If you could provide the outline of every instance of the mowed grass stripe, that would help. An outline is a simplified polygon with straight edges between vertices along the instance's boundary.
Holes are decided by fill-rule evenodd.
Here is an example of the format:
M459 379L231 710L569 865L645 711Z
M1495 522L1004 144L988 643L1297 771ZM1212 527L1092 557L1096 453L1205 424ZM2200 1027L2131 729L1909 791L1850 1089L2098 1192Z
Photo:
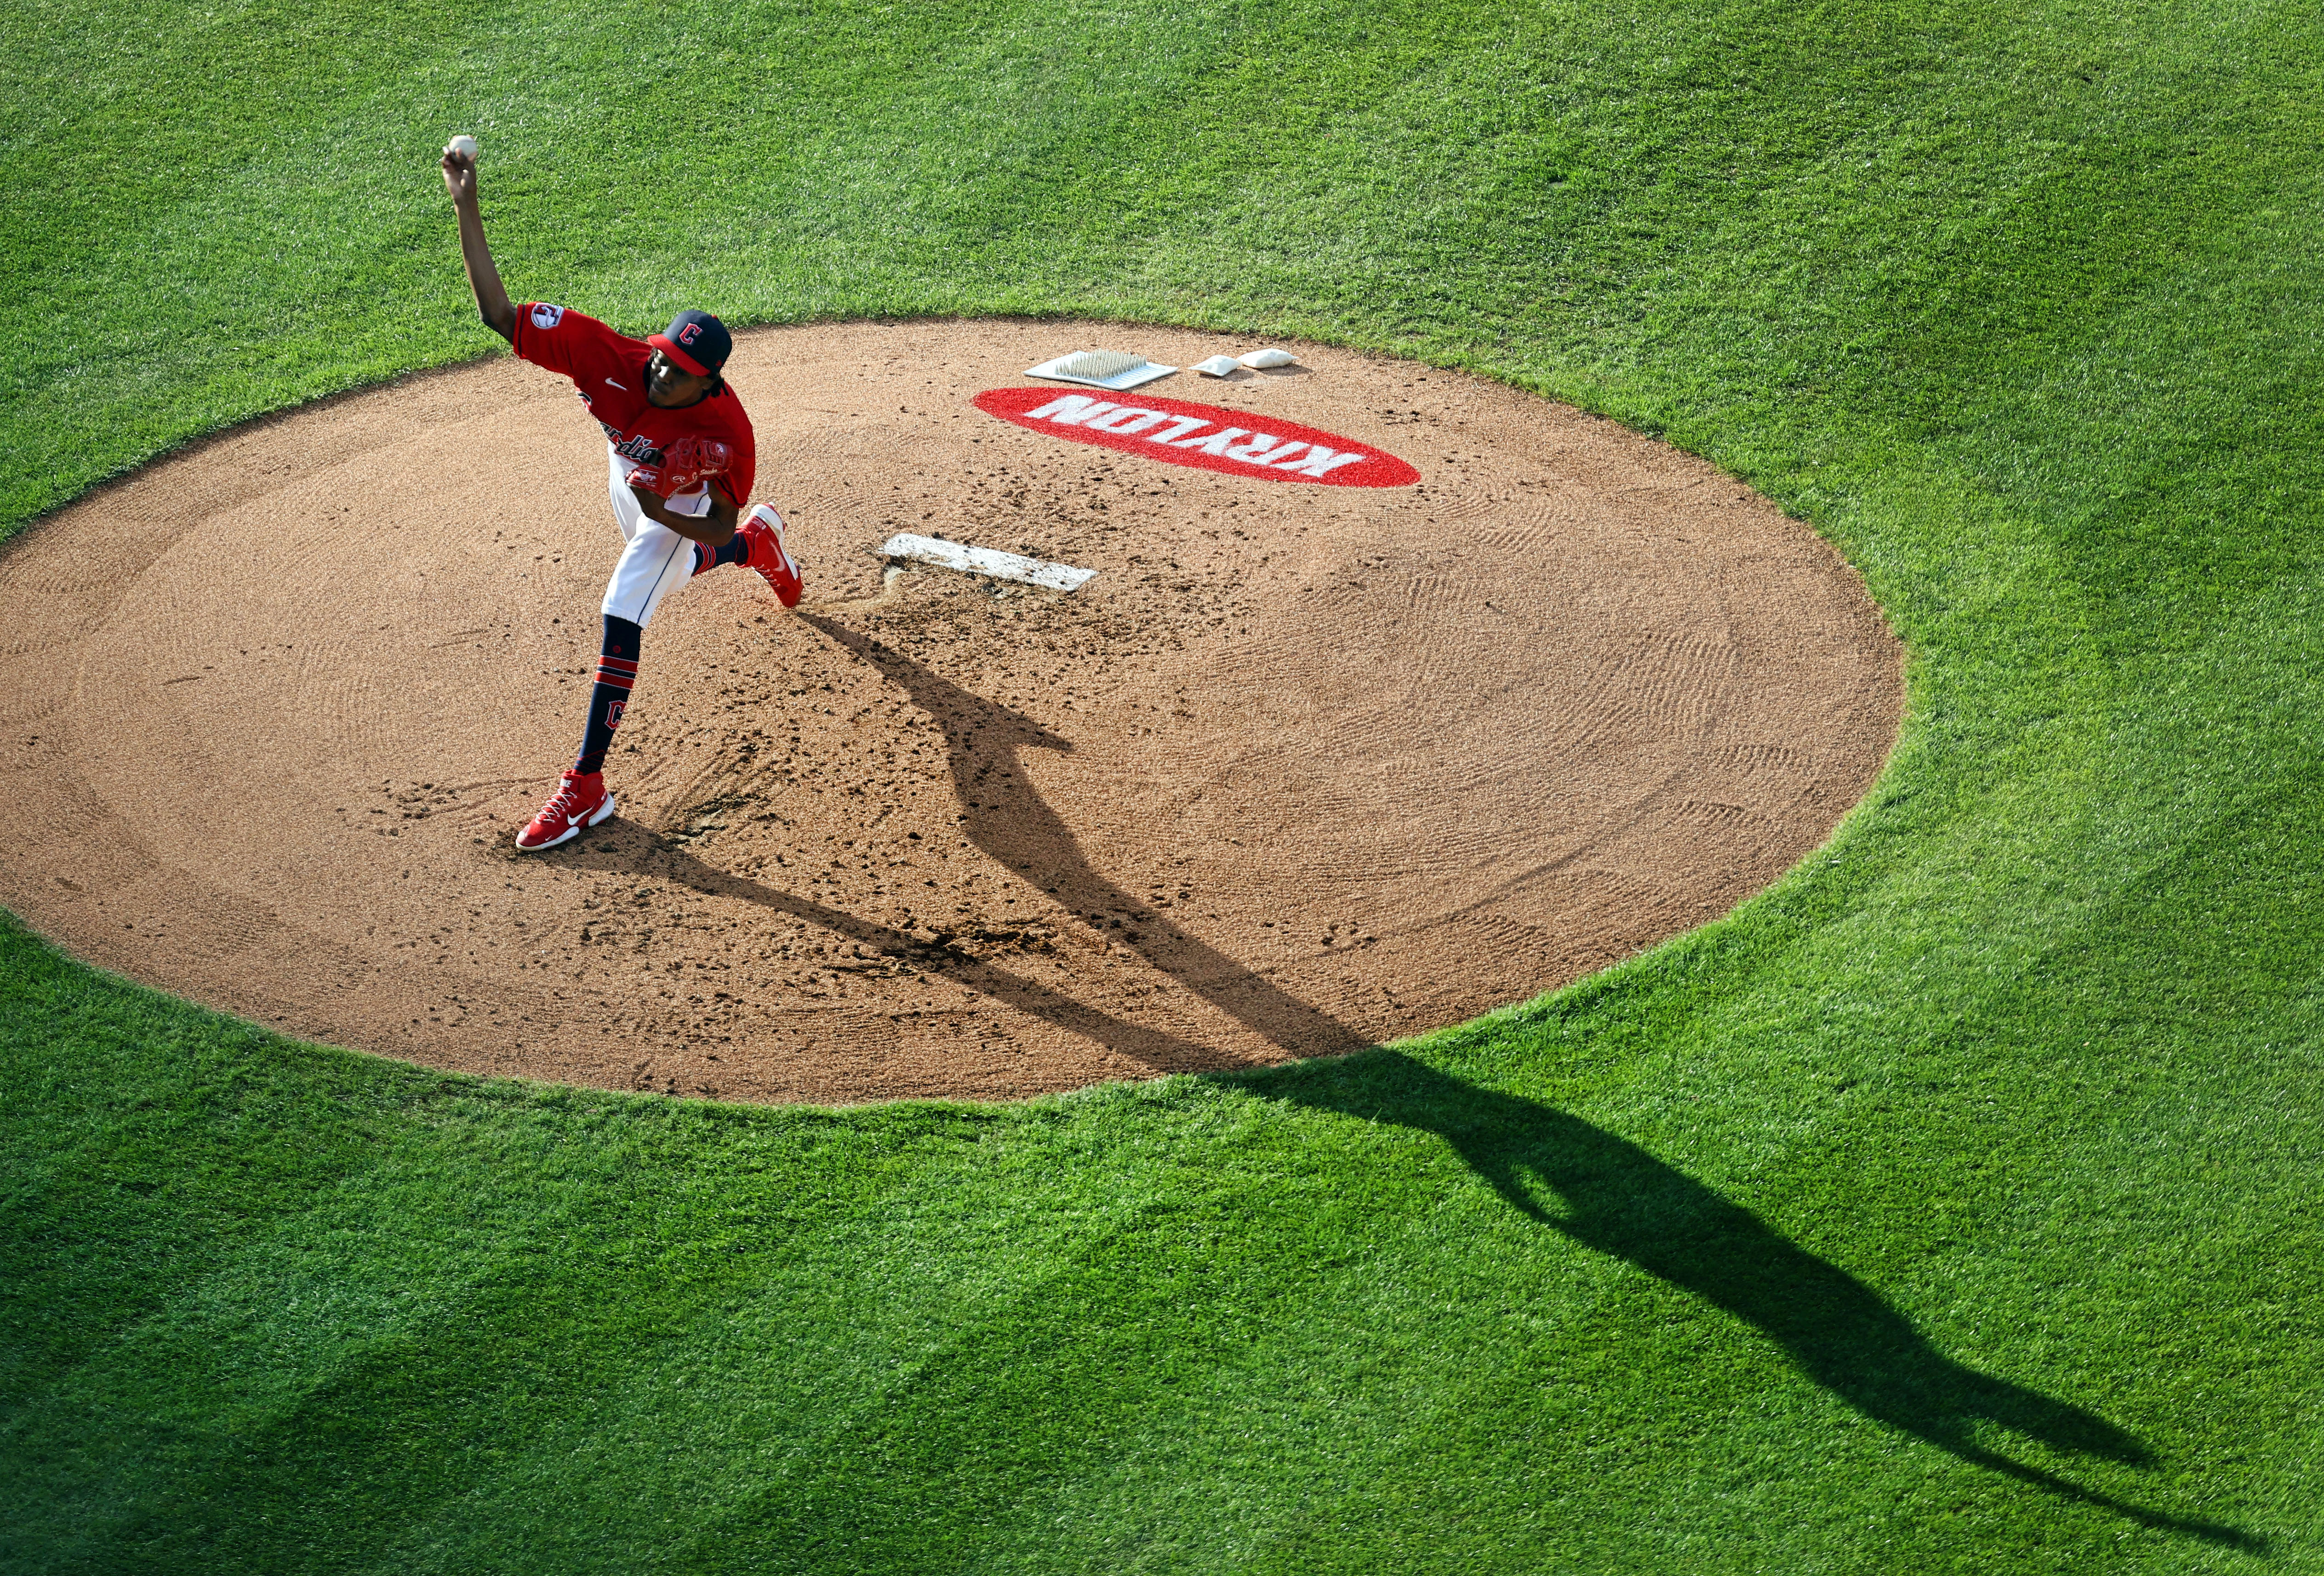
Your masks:
M176 438L323 390L479 350L426 156L451 129L484 137L489 214L512 286L643 327L698 299L740 320L941 311L1069 311L1321 334L1485 368L1667 432L1811 515L1849 550L1914 646L1914 716L1890 774L1834 846L1739 915L1558 998L1346 1068L1087 1095L1022 1110L732 1114L479 1085L294 1046L94 977L9 934L0 1124L7 1408L0 1453L0 1558L31 1569L1392 1570L2234 1567L2263 1539L2293 1569L2312 1562L2317 987L2314 517L2316 21L2292 6L1466 7L665 5L652 18L558 10L23 14L0 124L21 202L6 219L0 505L20 518ZM2145 1463L1995 1425L1958 1369L2124 1430ZM693 71L700 115L673 126L643 85Z

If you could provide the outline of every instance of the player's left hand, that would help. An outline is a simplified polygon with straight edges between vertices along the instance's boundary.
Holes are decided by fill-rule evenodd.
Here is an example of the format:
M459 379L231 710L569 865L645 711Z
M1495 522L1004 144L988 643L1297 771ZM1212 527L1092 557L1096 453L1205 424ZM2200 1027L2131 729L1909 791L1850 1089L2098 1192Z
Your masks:
M666 451L661 477L672 492L688 488L706 477L724 473L732 463L731 446L717 440L691 435L677 441Z

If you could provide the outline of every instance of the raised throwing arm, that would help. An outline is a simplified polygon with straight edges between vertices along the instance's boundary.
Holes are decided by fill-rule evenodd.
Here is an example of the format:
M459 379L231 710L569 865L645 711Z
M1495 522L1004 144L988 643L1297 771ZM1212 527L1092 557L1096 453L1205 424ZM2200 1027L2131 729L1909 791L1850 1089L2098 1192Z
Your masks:
M474 155L447 149L439 164L456 210L464 263L483 322L512 344L517 315L500 278L484 236L478 206L476 168Z

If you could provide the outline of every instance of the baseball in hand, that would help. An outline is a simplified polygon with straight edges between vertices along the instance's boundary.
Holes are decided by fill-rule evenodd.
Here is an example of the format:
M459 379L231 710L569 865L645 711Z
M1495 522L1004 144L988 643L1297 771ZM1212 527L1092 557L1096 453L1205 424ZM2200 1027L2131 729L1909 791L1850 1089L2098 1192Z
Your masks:
M479 147L475 136L466 134L461 134L454 136L447 146L447 152L464 155L473 161L477 157Z

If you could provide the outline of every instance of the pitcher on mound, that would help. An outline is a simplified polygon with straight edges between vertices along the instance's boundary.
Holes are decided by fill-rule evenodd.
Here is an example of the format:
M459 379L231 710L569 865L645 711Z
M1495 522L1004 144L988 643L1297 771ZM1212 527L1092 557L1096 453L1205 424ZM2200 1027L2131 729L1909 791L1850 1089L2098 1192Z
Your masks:
M544 302L512 306L483 235L474 154L447 148L440 165L456 211L464 261L481 318L521 358L569 378L609 441L609 501L624 545L603 599L603 644L579 756L548 802L515 839L521 851L553 848L613 815L616 802L603 783L603 765L637 674L642 634L662 598L678 584L722 564L745 565L763 576L785 607L797 607L803 589L799 567L786 550L783 520L764 503L742 515L755 474L755 448L752 422L719 373L731 350L731 336L716 318L696 310L681 311L664 332L638 341L586 315Z

